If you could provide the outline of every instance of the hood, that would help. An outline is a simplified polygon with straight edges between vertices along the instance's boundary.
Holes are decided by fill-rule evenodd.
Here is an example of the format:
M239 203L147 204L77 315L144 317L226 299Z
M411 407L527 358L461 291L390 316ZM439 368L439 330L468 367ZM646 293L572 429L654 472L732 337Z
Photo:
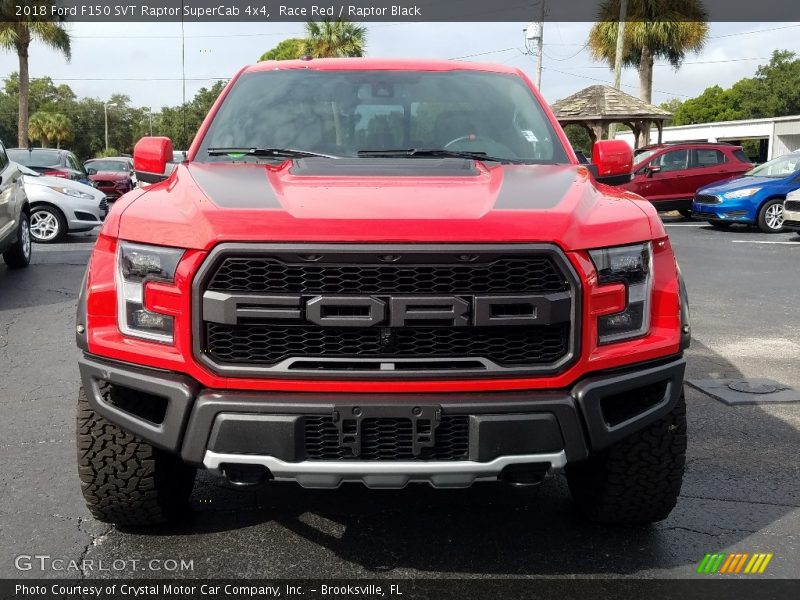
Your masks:
M714 184L700 189L697 193L712 194L720 194L747 188L767 185L782 181L783 178L745 176Z
M204 250L222 241L319 242L458 242L489 243L556 242L568 250L632 243L665 234L653 206L630 192L596 184L585 167L577 165L503 165L451 159L379 159L303 159L276 166L260 164L196 163L180 164L167 181L125 196L107 220L107 231L124 239Z
M57 187L71 189L84 193L90 194L101 200L106 195L93 187L70 179L48 176L38 176L24 175L24 183L27 185L37 185L49 187Z

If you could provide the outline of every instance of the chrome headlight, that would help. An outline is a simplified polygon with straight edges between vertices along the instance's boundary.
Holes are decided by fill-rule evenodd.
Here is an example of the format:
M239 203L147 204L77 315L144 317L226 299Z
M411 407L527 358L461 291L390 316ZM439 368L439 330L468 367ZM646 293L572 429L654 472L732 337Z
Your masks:
M120 330L123 334L160 342L172 343L174 339L174 317L150 311L144 308L144 292L147 281L173 282L177 266L184 253L182 249L136 244L120 241L117 256L116 288L118 301L118 322Z
M598 274L598 284L624 283L627 290L627 301L625 310L614 314L598 317L599 343L607 343L625 340L645 335L649 332L652 288L652 243L641 244L592 250L589 252Z
M94 196L88 193L82 192L78 190L60 186L45 186L50 189L59 193L73 197L88 200L93 200Z
M722 194L723 197L727 199L738 199L750 197L760 191L761 188L757 187L752 187L733 191Z

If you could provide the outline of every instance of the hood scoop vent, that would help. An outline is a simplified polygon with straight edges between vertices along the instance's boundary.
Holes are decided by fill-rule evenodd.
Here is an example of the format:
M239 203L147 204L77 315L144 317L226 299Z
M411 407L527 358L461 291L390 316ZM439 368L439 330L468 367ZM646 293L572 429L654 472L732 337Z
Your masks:
M289 172L294 176L357 177L475 177L480 174L473 161L465 159L412 158L346 158L334 159L313 157L295 160Z

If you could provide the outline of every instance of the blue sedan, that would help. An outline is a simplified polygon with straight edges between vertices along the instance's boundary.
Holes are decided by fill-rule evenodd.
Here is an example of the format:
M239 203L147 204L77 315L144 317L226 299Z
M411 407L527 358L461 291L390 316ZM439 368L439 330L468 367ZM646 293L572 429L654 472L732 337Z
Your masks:
M735 223L754 224L763 232L772 233L780 232L783 227L783 204L786 194L800 187L800 152L795 152L767 162L749 171L739 178L701 188L696 192L692 206L692 217L707 220L713 227L726 228Z

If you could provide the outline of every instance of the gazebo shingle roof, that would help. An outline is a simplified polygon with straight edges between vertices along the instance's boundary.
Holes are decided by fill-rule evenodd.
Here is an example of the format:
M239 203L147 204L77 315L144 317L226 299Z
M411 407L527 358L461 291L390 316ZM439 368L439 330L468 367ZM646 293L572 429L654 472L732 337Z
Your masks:
M607 121L640 119L663 120L668 119L672 116L670 112L643 101L633 96L607 85L593 85L554 103L551 107L557 119L561 122L572 121Z

